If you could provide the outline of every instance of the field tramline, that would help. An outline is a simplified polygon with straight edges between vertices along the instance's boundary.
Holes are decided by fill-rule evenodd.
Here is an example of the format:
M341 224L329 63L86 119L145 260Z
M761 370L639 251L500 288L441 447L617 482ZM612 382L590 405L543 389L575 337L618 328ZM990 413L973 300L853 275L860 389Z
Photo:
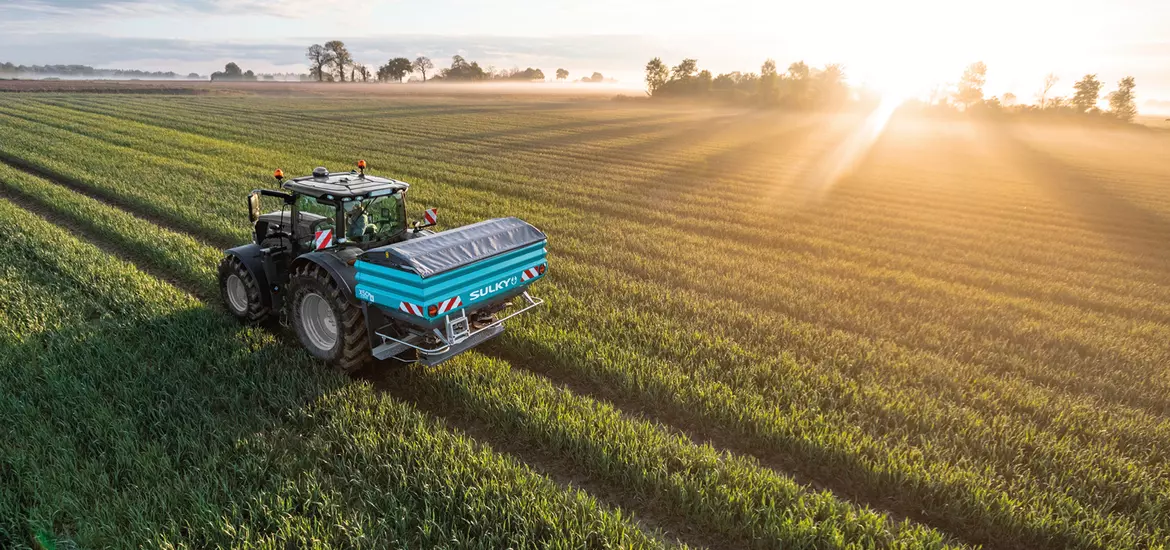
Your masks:
M1161 244L1170 226L1169 164L1158 156L1170 137L1121 129L1111 142L1085 148L1074 130L896 116L864 151L845 150L864 115L750 114L652 106L528 99L166 97L36 94L0 103L0 206L21 238L1 249L2 268L31 290L5 304L7 389L44 377L43 399L73 401L110 393L76 412L77 427L107 416L134 429L97 435L41 426L30 410L11 408L10 437L104 441L121 446L110 462L79 469L10 448L0 453L0 481L20 497L0 498L0 541L26 546L38 532L99 546L126 532L144 542L197 547L238 536L264 545L278 539L371 540L468 545L827 547L1147 548L1165 545L1170 532L1169 408L1170 255ZM302 174L321 164L340 170L360 156L378 173L413 182L412 208L439 207L448 228L484 218L518 214L548 233L553 275L541 290L551 306L490 345L434 369L376 367L355 381L320 370L278 330L234 329L214 304L216 250L250 236L241 197L276 167ZM28 361L21 352L87 329L88 314L111 326L111 343L78 336L101 350L86 368L125 383L84 391L69 382L82 365L68 348ZM88 477L121 462L151 490L123 497L100 519L86 512L119 486ZM153 416L169 394L183 407L223 399L240 416L221 429L210 411L191 421ZM207 451L137 439L153 424L165 434L211 440ZM159 351L133 333L153 320L203 336L165 335ZM215 463L195 480L190 498L158 475ZM92 265L55 267L44 247L102 257ZM233 463L243 471L270 463L276 472L234 493ZM318 136L322 121L351 128L325 141ZM83 295L84 307L72 312L54 292ZM88 279L131 282L101 291L85 286ZM182 373L160 360L167 351L184 356ZM347 478L379 480L376 488L344 486ZM212 519L220 508L235 510L224 523ZM404 511L388 524L382 506ZM197 380L215 379L216 396Z

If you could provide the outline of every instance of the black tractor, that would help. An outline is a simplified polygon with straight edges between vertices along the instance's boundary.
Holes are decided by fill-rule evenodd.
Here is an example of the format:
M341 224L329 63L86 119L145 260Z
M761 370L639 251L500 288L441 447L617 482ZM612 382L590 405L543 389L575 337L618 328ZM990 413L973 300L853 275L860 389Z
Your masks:
M250 218L254 223L253 242L227 250L219 268L219 280L225 308L242 321L256 323L275 316L293 327L301 343L311 354L344 371L353 371L373 359L392 358L436 364L503 332L503 320L543 303L527 294L527 286L546 273L545 234L517 218L499 218L439 233L426 229L436 224L436 210L426 210L423 222L408 223L405 205L409 183L365 174L366 163L360 160L356 171L333 173L320 166L309 176L285 180L280 169L275 174L282 190L255 189L246 197ZM281 201L281 209L261 214L260 197L272 197ZM526 300L518 312L501 316L519 296Z

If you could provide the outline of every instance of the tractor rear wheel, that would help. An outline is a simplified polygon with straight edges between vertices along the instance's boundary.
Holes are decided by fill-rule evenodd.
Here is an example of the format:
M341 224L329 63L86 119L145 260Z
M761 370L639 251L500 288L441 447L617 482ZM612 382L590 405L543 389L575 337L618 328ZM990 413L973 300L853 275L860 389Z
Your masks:
M372 356L370 350L363 314L360 307L349 302L339 289L337 284L327 272L315 264L307 263L296 267L290 281L291 297L289 305L289 317L301 343L313 356L325 361L342 372L353 372L365 365Z
M219 265L219 286L225 308L234 316L241 321L247 323L259 323L269 316L270 310L263 302L259 285L237 256L229 255L224 258Z

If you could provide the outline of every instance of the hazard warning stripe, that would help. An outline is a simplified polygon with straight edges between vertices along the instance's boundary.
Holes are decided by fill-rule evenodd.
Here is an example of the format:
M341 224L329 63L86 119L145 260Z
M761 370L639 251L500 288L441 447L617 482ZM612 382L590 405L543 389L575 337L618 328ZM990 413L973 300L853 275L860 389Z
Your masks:
M530 268L524 271L522 275L522 281L526 281L530 279L536 278L539 274L536 267Z
M437 209L428 209L424 211L424 218L427 224L435 224L437 221Z
M322 230L316 232L314 238L314 247L316 250L320 250L333 244L333 230Z
M405 302L400 302L400 306L399 308L401 311L419 316L424 316L424 312L421 306Z
M439 315L447 312L462 305L461 297L457 296L444 301L439 305L438 310Z

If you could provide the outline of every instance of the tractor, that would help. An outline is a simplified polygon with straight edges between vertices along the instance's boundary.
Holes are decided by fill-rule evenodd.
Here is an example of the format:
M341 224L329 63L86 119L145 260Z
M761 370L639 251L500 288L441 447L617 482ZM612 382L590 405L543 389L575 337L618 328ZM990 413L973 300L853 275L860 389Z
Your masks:
M544 304L527 292L530 285L547 274L546 235L520 218L498 218L436 233L437 210L425 210L422 221L407 223L406 202L409 183L366 174L366 161L359 161L357 170L336 173L319 166L308 176L286 179L280 169L274 173L280 189L255 189L246 197L249 217L254 226L253 241L227 250L219 266L219 285L226 310L244 323L258 323L273 318L293 328L301 344L311 354L344 372L351 372L378 358L435 365L503 333L505 320ZM261 213L261 196L279 200L280 210Z

